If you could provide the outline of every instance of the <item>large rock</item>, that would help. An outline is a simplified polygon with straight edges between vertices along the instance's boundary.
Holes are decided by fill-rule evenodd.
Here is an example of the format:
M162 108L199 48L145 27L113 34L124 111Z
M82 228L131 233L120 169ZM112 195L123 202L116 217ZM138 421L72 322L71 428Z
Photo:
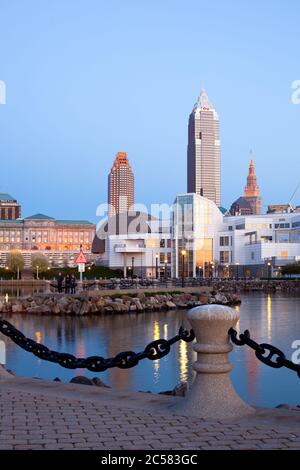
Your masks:
M160 394L172 396L185 397L188 391L188 383L186 382L182 382L175 386L173 390L166 391L160 392L158 393Z
M52 313L58 315L56 314L60 314L61 313L59 305L54 305L52 308Z
M200 304L205 304L205 305L209 303L209 295L204 293L202 294L200 294L199 301L202 303Z
M214 297L215 301L215 303L226 305L228 302L228 300L226 296L220 293L216 293Z
M136 312L137 310L137 306L134 304L133 304L129 306L129 311L132 312Z
M37 305L27 308L27 313L36 314L40 314L41 312L41 306L38 306Z
M144 309L144 307L141 302L139 298L133 298L132 300L135 304L138 311L143 311Z
M78 313L78 315L85 315L89 313L90 311L91 306L90 302L86 301L83 301L80 310Z
M12 305L12 312L15 313L19 313L24 311L23 305L21 303L17 303L17 304Z
M103 308L106 304L105 300L102 298L101 298L96 301L96 305L98 309L98 310L102 310Z
M108 388L112 388L110 387L106 384L98 377L93 377L92 380L93 385L100 387Z
M90 379L84 376L75 376L77 377L73 377L70 381L70 383L80 384L87 385L93 385L93 381Z
M169 300L168 300L165 305L166 305L168 309L174 309L176 308L176 304L173 302Z
M37 307L40 309L40 313L47 314L53 313L52 312L52 308L50 306L46 305L41 305Z

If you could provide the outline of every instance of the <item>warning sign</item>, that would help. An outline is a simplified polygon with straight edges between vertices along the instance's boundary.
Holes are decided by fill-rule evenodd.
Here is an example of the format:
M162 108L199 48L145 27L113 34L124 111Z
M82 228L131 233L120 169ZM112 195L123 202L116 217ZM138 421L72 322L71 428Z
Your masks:
M82 250L80 250L80 252L75 261L76 264L86 264L87 262L87 260Z

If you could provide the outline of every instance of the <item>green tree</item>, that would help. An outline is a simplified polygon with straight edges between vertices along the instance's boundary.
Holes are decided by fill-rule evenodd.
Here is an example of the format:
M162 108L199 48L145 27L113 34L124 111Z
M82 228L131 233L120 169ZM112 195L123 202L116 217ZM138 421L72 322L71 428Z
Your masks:
M286 275L300 274L300 262L296 262L298 263L289 264L285 266L282 267L282 273L283 275L288 274Z
M22 255L19 251L15 250L14 250L9 253L7 261L7 266L11 272L12 271L15 274L17 274L17 278L19 279L20 272L23 270L24 266L24 259Z
M33 253L31 259L31 264L33 269L36 273L37 280L39 278L39 274L48 270L49 264L48 258L44 255L39 253Z

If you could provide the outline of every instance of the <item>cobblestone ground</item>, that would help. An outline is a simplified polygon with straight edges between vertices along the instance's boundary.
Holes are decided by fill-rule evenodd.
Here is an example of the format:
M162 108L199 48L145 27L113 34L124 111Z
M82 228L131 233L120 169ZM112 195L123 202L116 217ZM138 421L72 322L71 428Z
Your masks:
M300 449L300 425L287 426L289 418L284 419L285 425L272 424L272 419L268 425L268 417L263 420L263 425L257 420L236 423L232 422L212 422L194 418L177 416L167 412L148 410L142 407L137 409L135 405L121 405L122 400L111 400L106 397L103 401L56 396L52 394L23 391L10 386L2 387L0 382L0 449L111 449L162 449L166 450L187 449ZM295 420L300 424L300 413ZM77 385L80 391L86 387Z

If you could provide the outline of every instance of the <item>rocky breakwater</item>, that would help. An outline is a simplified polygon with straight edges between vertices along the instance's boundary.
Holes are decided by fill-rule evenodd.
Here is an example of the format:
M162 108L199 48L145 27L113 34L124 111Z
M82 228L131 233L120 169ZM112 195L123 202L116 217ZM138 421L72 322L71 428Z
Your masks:
M123 295L101 296L101 294L90 296L84 293L76 295L52 294L38 294L20 299L13 299L7 302L0 301L0 313L15 313L65 315L79 316L96 314L131 313L136 313L140 312L190 308L201 305L211 303L216 303L226 305L233 305L241 302L237 294L205 293L192 293L194 294L180 292L166 293L157 293L141 292L135 296Z

